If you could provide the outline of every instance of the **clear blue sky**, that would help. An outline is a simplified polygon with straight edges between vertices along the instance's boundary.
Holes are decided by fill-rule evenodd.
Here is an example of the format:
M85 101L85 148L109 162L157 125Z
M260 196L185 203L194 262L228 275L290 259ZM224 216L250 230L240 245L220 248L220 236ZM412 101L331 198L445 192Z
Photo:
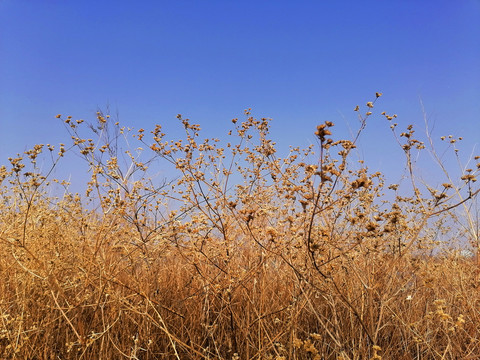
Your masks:
M272 135L281 147L313 144L315 125L326 120L337 123L335 137L348 137L348 127L356 128L356 116L352 109L373 99L376 91L384 93L374 110L397 113L399 124L413 123L423 129L422 99L436 137L451 134L465 137L463 146L469 151L480 142L480 0L302 1L261 1L257 0L185 1L0 0L0 164L6 163L6 158L39 143L67 142L68 136L56 117L57 113L93 120L95 111L108 105L120 114L120 120L126 125L151 129L158 122L177 135L175 114L180 113L201 124L206 136L222 136L230 126L232 117L242 117L243 109L251 107L255 117L273 117ZM371 161L371 168L394 173L397 163L390 161L390 152L395 151L386 121L379 116L370 119L360 155Z

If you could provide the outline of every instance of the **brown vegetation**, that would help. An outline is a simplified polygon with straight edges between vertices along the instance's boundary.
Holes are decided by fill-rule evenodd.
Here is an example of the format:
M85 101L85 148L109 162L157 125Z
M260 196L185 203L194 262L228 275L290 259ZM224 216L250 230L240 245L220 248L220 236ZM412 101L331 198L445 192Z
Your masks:
M83 121L60 116L74 140L70 148L37 145L34 149L9 160L10 166L0 168L0 358L5 359L419 359L475 359L480 355L480 325L478 268L471 258L442 246L438 240L447 236L441 229L460 229L464 247L478 247L478 219L472 206L476 204L475 177L480 166L465 171L456 182L442 166L448 181L436 189L422 183L415 177L414 154L434 147L416 139L412 125L398 135L394 116L383 113L405 154L409 184L387 186L381 173L370 173L365 165L351 159L358 140L377 100L368 103L357 134L350 140L332 140L333 123L327 121L317 127L318 149L291 148L286 157L278 157L274 142L269 139L269 120L255 120L247 110L245 122L235 120L230 142L222 147L217 139L200 140L200 127L178 116L185 130L185 139L169 141L158 124L149 140L142 128L132 138L124 128L99 111L96 123L88 127L96 141L80 135L84 129ZM88 162L92 176L85 196L69 193L67 183L53 179L51 174L68 151L75 151ZM149 169L159 161L177 172L171 181L158 182L149 177ZM40 172L37 163L45 149L52 159L51 172ZM144 154L122 150L122 140L137 141L145 148ZM65 186L65 194L58 199L51 195L54 186ZM149 150L153 156L146 160L142 159Z

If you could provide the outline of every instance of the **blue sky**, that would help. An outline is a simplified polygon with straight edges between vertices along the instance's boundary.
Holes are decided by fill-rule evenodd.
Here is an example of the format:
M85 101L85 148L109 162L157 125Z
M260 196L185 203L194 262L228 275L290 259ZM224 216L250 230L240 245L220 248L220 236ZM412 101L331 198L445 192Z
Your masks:
M230 127L232 118L241 117L244 109L251 107L254 116L273 118L272 135L282 150L291 145L305 146L315 142L313 133L317 124L329 120L336 124L334 137L349 138L349 129L358 126L353 107L373 100L376 91L384 93L374 110L398 114L399 127L414 123L420 133L424 128L421 98L436 139L443 135L463 136L466 155L480 143L480 0L364 1L228 1L138 1L0 0L0 164L7 163L6 158L37 144L67 142L69 137L55 115L59 113L93 121L97 109L108 106L118 114L122 123L137 128L153 129L155 124L163 124L172 138L180 134L175 117L179 113L202 125L206 137L223 136ZM379 115L370 119L358 156L365 159L372 168L398 177L398 164L393 155L401 160L401 152L394 144L386 121Z

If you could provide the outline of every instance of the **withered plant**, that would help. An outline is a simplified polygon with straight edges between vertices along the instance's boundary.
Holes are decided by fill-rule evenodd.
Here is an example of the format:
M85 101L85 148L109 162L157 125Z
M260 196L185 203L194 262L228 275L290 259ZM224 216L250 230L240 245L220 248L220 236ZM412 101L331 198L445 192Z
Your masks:
M457 178L437 154L427 123L426 142L416 138L414 126L397 125L397 116L381 113L404 155L405 178L398 184L388 183L383 174L356 160L356 149L381 94L377 93L362 115L357 105L359 127L351 140L334 140L334 124L327 120L315 129L317 144L302 148L293 146L282 157L269 135L270 119L255 119L248 109L242 122L236 118L225 141L202 137L201 127L178 114L178 121L185 131L184 138L171 140L158 124L150 133L126 128L99 110L94 124L59 115L72 139L71 147L42 145L8 160L11 165L0 167L0 316L0 355L2 359L438 359L472 359L480 354L478 275L477 253L479 238L476 178L480 169L479 157L469 159L471 166L463 166L456 138L443 138L461 167ZM69 151L83 157L90 173L85 194L71 193L67 182L53 178L56 169ZM416 158L428 151L445 177L439 185L431 185L417 175ZM46 147L51 157L41 156ZM155 176L162 168L166 177Z

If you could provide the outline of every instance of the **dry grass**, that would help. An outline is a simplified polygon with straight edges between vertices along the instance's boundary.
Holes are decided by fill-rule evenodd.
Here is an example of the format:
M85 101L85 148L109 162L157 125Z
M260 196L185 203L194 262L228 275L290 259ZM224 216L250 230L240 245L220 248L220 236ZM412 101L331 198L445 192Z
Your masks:
M386 186L380 173L370 173L365 165L351 160L356 143L376 102L369 102L357 135L351 140L332 141L333 123L327 122L317 127L318 150L293 148L284 159L277 156L274 142L268 138L269 120L255 120L247 110L245 122L233 121L235 128L231 143L221 147L216 139L199 140L199 127L178 116L186 131L184 141L167 141L159 125L153 132L153 141L147 140L142 128L132 139L127 131L99 112L97 122L89 127L96 141L80 136L84 124L69 117L63 120L73 139L71 148L46 146L53 162L48 173L41 173L37 164L45 147L40 146L10 160L10 166L1 168L0 243L0 353L1 359L420 359L477 359L480 353L479 268L473 259L439 245L438 240L460 228L464 246L478 246L478 221L475 217L475 177L479 169L466 171L435 189L420 182L415 176L413 160L417 151L427 151L410 126L397 136L395 123L390 126L405 154L410 183ZM60 198L51 197L52 188L69 185L51 178L51 174L68 151L76 151L89 163L92 177L85 196L65 192ZM157 159L177 172L171 182L152 181L147 172ZM148 160L134 152L123 153L122 140L141 142L152 155ZM383 114L390 123L396 116ZM450 231L446 235L440 230L448 226Z

